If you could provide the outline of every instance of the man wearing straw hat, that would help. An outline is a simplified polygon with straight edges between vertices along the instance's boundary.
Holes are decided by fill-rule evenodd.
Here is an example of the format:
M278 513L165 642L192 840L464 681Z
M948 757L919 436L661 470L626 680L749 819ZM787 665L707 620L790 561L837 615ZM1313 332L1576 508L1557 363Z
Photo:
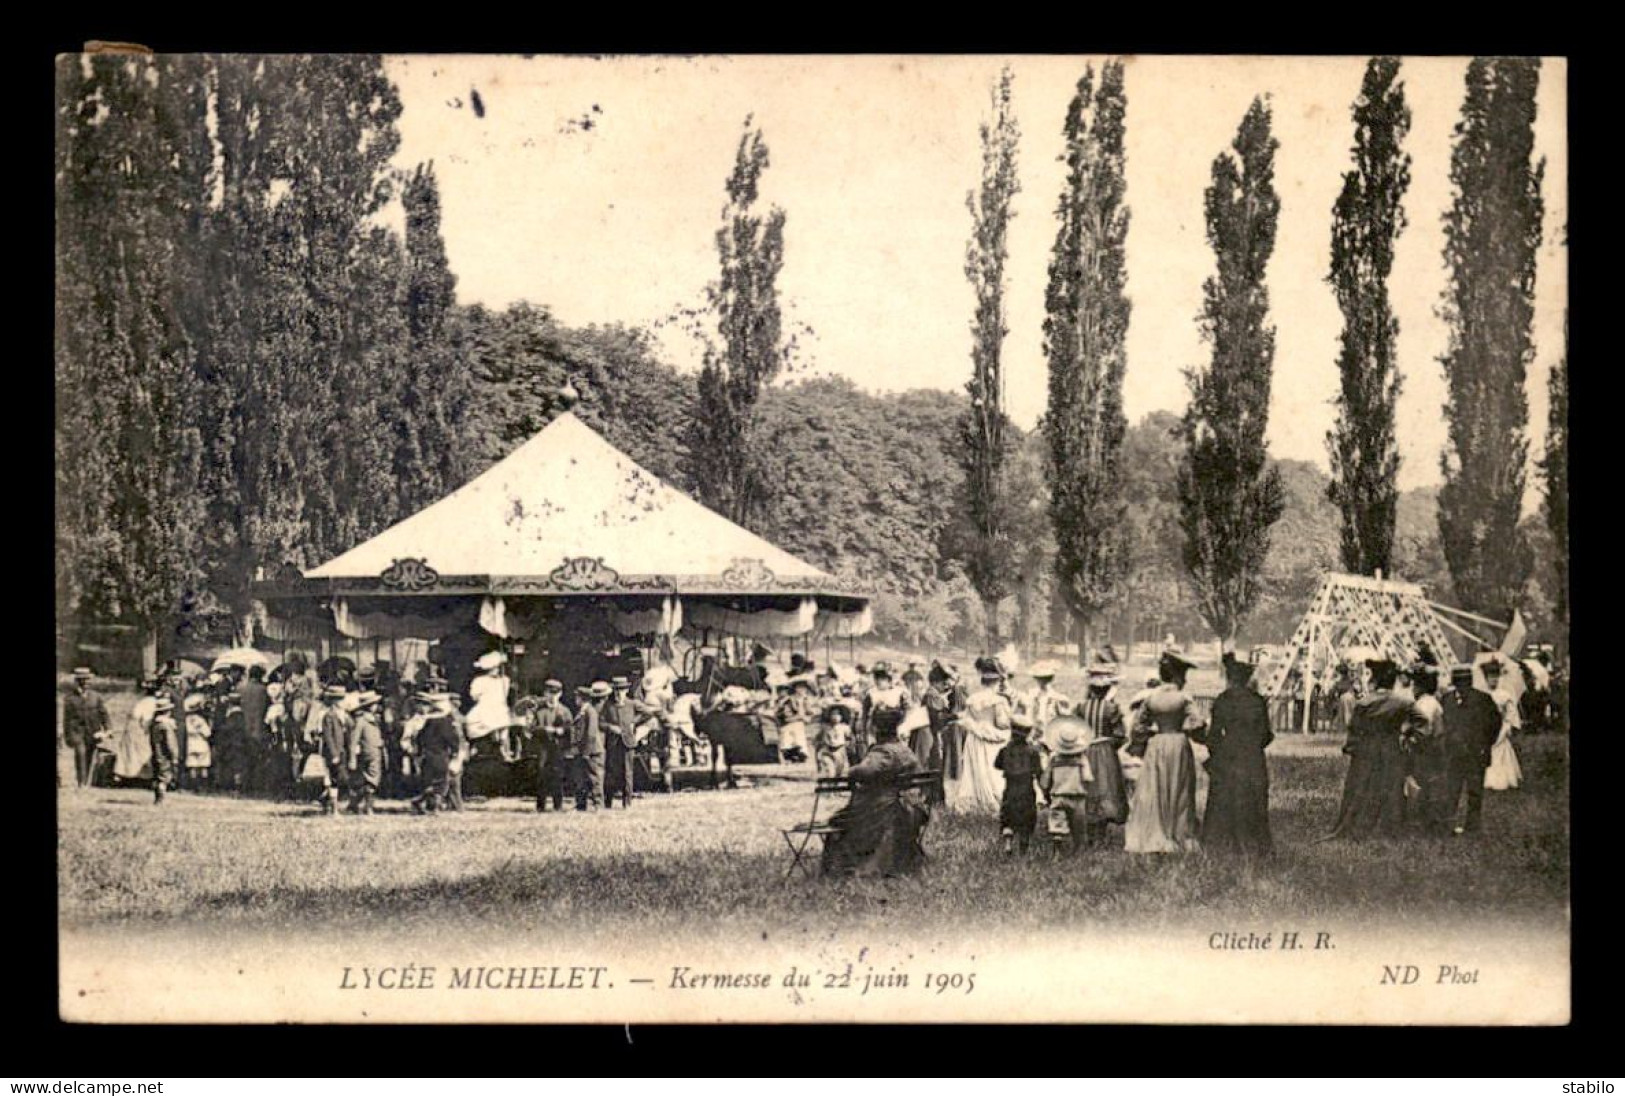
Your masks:
M369 690L353 696L347 701L352 709L346 751L346 760L349 773L351 798L347 809L349 813L374 814L374 799L382 782L384 762L384 739L376 718L377 707L383 698L379 693Z
M348 787L348 775L346 745L352 721L349 712L349 695L342 685L332 684L323 688L321 696L325 706L322 713L320 750L327 769L327 777L323 789L321 804L323 814L336 815L341 788Z
M544 682L541 698L536 702L530 717L538 768L537 811L542 813L550 800L554 811L563 811L565 760L564 755L568 747L572 718L563 700L563 684L554 678Z
M73 752L76 787L81 789L90 786L92 763L97 745L110 730L110 720L106 706L99 694L89 688L93 675L88 667L78 667L73 672L73 685L63 702L63 734L65 742Z
M582 702L572 725L568 756L573 775L574 792L578 811L596 811L603 807L605 742L604 733L600 723L600 709L613 693L607 681L595 681L587 688L578 690L582 695Z
M173 699L166 695L160 695L155 698L153 709L154 713L149 725L152 783L155 805L164 803L169 786L175 774L178 757L178 730L173 715L175 705Z

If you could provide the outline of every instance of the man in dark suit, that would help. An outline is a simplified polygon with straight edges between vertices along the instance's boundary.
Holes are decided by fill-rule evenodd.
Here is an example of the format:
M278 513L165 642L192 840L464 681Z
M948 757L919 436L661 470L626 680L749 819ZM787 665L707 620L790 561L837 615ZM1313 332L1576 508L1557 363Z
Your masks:
M74 756L76 784L78 788L89 787L91 780L92 763L98 743L109 732L110 722L107 709L101 697L89 687L93 676L91 670L85 667L74 669L72 689L63 700L63 735Z
M604 800L605 734L600 723L600 714L612 691L607 681L594 681L590 687L580 690L582 701L573 721L567 754L574 777L576 808L579 812L600 810Z
M270 704L268 690L264 683L264 668L254 664L248 668L246 679L238 690L243 723L243 733L248 772L246 776L249 787L255 791L271 791L274 783L272 743L267 739L266 718Z
M1453 825L1464 790L1466 794L1466 813L1462 822L1453 826L1455 835L1480 831L1485 772L1490 762L1490 752L1500 727L1500 712L1490 695L1474 687L1472 665L1460 664L1452 668L1452 685L1442 698L1445 765L1444 800L1435 816L1446 826Z

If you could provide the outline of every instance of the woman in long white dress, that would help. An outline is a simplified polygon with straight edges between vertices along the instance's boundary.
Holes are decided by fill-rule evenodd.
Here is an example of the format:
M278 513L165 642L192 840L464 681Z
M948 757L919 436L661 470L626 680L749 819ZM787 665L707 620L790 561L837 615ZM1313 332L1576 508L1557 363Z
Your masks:
M1489 790L1509 790L1517 788L1521 782L1521 769L1512 740L1513 731L1521 728L1521 717L1517 700L1499 682L1501 666L1495 662L1487 662L1483 667L1490 694L1501 714L1501 725L1497 738L1492 747L1490 764L1485 773L1485 788Z
M958 778L944 782L945 804L949 809L993 813L998 811L1002 799L1004 782L1002 774L993 763L1001 747L1010 740L1012 710L1009 700L997 689L1004 676L992 668L985 668L981 675L982 686L967 698L964 711L958 716L958 722L965 734Z
M1125 851L1132 853L1190 852L1200 846L1195 806L1196 766L1189 735L1202 730L1205 725L1184 685L1193 664L1174 651L1164 652L1158 670L1163 684L1145 700L1138 714L1131 749L1143 749L1144 763L1135 787L1125 832Z

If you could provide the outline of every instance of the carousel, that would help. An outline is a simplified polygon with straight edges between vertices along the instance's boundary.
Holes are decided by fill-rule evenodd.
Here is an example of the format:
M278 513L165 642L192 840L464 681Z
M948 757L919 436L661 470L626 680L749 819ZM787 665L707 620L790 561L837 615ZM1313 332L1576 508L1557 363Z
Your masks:
M260 634L273 645L310 650L320 659L346 655L362 666L385 663L407 678L428 662L454 693L466 697L480 671L502 664L518 696L535 691L550 677L572 690L617 675L635 680L657 665L667 677L694 678L704 658L714 665L744 665L757 645L769 645L779 657L793 650L826 654L871 629L868 596L713 512L649 473L567 410L519 448L466 485L353 549L303 573L292 568L253 583Z

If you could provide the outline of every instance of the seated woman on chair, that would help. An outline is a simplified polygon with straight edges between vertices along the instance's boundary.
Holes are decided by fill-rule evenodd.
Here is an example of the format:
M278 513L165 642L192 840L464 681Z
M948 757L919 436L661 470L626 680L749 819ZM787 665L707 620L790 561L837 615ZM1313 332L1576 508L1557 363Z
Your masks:
M861 761L846 774L855 782L850 804L829 818L836 831L828 836L824 846L823 867L824 873L839 875L892 876L912 873L919 868L922 857L918 838L931 817L924 789L905 787L907 778L923 770L918 758L898 739L898 729L903 712L877 708L872 726L875 740Z

